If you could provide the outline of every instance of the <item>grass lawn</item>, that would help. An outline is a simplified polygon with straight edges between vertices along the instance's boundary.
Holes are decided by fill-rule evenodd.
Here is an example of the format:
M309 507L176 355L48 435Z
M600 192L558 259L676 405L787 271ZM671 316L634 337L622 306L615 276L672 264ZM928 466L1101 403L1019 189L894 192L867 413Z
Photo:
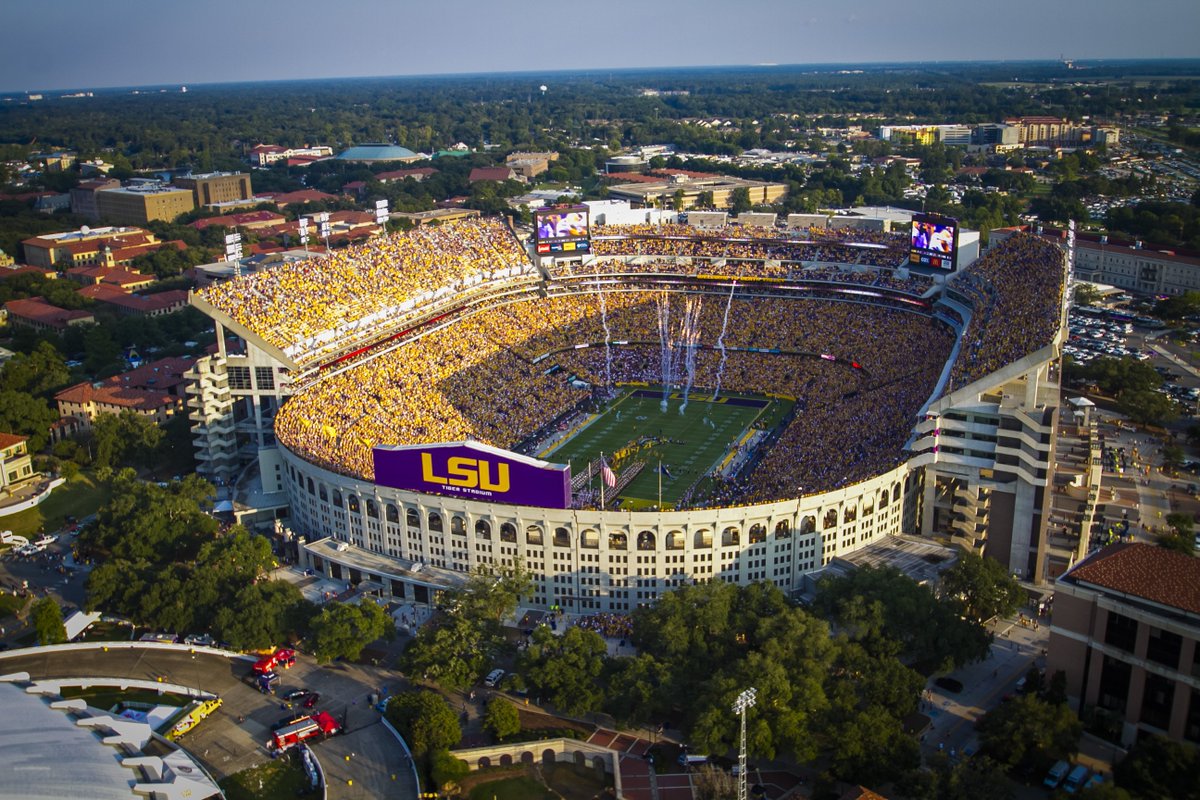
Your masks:
M526 776L517 776L480 784L471 789L468 796L472 800L557 800L558 795L534 779ZM229 800L234 800L231 795Z
M44 502L34 508L3 518L2 526L32 540L41 531L53 532L64 526L66 516L81 518L92 514L111 498L111 491L107 485L97 482L90 474L80 473L76 478L54 490Z
M64 687L61 693L64 698L83 698L90 706L107 711L120 702L131 702L180 707L188 704L189 700L182 696L166 693L160 695L157 691L144 689L134 689L122 690L116 687L94 687L90 688L72 687Z
M262 765L236 773L218 782L228 800L291 800L299 796L317 796L317 793L308 791L309 785L303 769L294 753L290 752L287 756L276 759Z
M752 424L761 418L765 423L782 415L787 401L772 402L771 398L726 394L714 401L710 391L698 390L692 392L684 409L682 391L669 394L667 412L661 409L662 394L660 389L632 389L616 399L597 417L553 450L547 457L558 463L572 462L574 476L586 471L588 463L603 453L610 466L619 474L637 461L646 465L637 476L620 494L621 508L635 509L658 504L660 477L658 466L661 460L666 472L661 475L661 494L663 507L673 507L691 487L718 466ZM599 494L600 478L597 470L592 482L594 490Z
M560 794L566 800L590 800L601 795L607 786L611 785L610 779L603 782L598 781L595 772L590 769L581 771L571 764L557 763L543 767L542 772L549 787Z
M134 631L133 626L101 621L96 621L74 640L78 642L101 641L128 641L132 639Z

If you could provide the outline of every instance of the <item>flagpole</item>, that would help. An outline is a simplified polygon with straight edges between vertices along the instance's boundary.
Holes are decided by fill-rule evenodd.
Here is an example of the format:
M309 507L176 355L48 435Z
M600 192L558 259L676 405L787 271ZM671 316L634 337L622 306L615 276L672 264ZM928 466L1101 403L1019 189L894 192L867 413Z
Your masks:
M662 462L660 457L659 461L658 472L658 510L662 511Z

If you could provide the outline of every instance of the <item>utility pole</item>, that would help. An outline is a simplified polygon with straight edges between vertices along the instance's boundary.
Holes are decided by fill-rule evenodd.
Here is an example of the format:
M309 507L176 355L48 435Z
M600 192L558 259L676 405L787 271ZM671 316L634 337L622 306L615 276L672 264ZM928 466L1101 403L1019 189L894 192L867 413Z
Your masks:
M741 692L733 703L732 709L735 713L740 715L740 744L738 762L738 791L737 796L738 800L747 800L747 737L746 716L748 709L755 705L757 690L752 687Z

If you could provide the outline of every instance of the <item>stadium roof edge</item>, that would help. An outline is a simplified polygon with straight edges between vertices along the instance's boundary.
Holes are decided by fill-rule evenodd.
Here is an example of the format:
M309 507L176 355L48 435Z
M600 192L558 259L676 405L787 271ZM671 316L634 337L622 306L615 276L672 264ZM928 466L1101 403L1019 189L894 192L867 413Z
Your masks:
M953 390L929 405L928 411L939 413L949 410L961 404L970 402L975 396L985 393L1017 378L1044 363L1058 357L1061 340L1061 331L1055 335L1055 341L979 379L957 389Z
M291 369L296 371L300 368L298 364L278 347L266 341L256 333L235 320L230 315L216 307L198 295L195 291L191 290L188 298L191 305L212 319Z

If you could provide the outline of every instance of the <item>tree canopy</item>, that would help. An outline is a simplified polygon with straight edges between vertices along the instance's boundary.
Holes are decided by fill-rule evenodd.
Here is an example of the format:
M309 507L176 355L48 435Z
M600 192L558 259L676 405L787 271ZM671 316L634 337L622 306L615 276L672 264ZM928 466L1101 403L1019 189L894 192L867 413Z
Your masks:
M367 597L362 602L355 604L333 603L326 605L316 617L311 620L309 641L313 653L319 662L325 663L337 658L356 659L368 644L381 638L392 640L395 636L395 624L386 611Z
M396 695L389 699L386 709L386 716L402 735L415 755L421 757L435 751L448 749L458 744L462 736L458 718L448 701L438 693L426 690L419 690Z

